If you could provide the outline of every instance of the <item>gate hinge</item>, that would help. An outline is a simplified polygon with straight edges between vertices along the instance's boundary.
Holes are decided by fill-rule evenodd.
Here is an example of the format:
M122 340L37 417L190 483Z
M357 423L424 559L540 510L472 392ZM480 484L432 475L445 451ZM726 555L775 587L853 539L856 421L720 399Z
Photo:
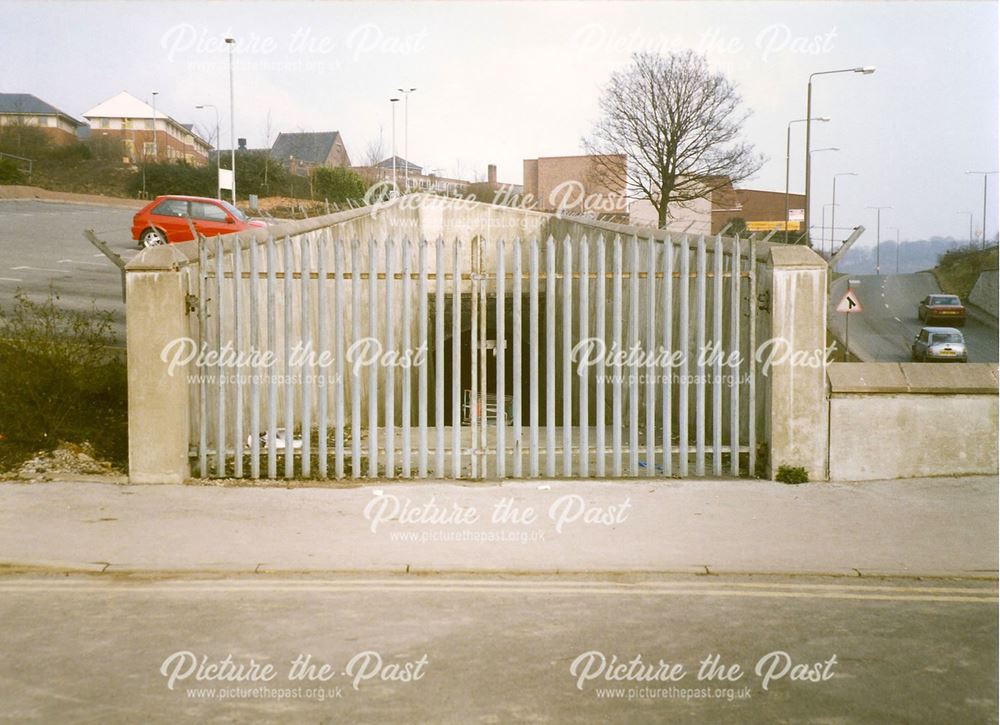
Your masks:
M198 311L199 307L198 306L199 298L195 295L189 293L185 295L185 300L186 310L188 314L194 313Z
M770 294L769 290L764 290L757 295L757 305L759 310L764 311L770 311L771 304L770 303Z

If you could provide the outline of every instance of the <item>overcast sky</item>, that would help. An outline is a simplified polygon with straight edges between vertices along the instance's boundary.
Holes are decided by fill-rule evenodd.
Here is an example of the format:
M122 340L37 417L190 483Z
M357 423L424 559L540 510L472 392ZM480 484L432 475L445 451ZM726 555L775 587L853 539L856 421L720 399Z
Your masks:
M877 66L875 75L843 74L816 79L813 114L831 116L832 122L814 125L813 148L836 146L842 150L814 155L815 218L830 199L832 173L854 171L860 176L839 179L837 227L863 224L871 230L861 243L875 244L875 214L867 205L891 205L882 217L884 239L896 235L886 227L899 226L902 239L968 235L968 210L981 227L982 177L966 176L965 171L998 169L998 18L996 2L554 3L114 3L0 2L0 92L30 92L76 116L124 89L145 100L158 90L158 107L183 122L214 126L212 112L194 110L198 103L216 103L223 115L222 144L228 148L228 59L222 39L231 34L240 40L236 57L236 135L263 147L268 110L273 132L340 130L355 164L382 129L387 150L393 136L389 99L400 86L417 88L410 101L409 158L426 168L469 179L496 162L501 181L520 183L524 158L582 153L581 141L595 118L600 90L610 72L626 65L633 50L697 49L736 82L752 115L745 134L769 160L747 187L784 190L786 122L805 116L807 78L810 72L865 65ZM804 125L793 126L792 190L803 188ZM997 176L990 177L989 235L997 233ZM398 105L397 150L403 156L403 104Z

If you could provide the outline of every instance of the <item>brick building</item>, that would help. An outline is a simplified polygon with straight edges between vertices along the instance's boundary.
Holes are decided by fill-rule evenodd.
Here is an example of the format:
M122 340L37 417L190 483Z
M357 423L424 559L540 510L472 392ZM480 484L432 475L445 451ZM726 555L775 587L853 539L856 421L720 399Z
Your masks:
M269 152L272 157L280 162L293 174L305 176L313 169L321 167L350 167L351 163L343 139L337 130L327 132L311 132L279 133Z
M52 142L59 145L67 145L78 142L78 130L86 125L68 114L33 95L24 93L0 93L0 126L25 126L40 128Z
M770 191L747 189L735 189L732 193L733 203L726 207L712 208L712 234L716 233L728 223L730 219L739 218L746 222L750 231L766 231L772 229L781 230L785 211L785 195L783 191ZM805 198L803 194L789 194L788 208L792 211L805 209ZM790 231L798 231L800 222L791 221L788 226Z
M525 159L523 163L523 189L527 203L533 202L538 210L548 212L560 211L619 221L627 220L628 210L624 174L626 159L625 155L609 155L605 156L581 155L579 156L543 157L532 159Z
M141 161L184 161L197 165L207 165L212 145L193 130L193 126L184 124L124 91L98 105L83 114L91 126L90 139L104 138L120 142L124 161L134 163Z

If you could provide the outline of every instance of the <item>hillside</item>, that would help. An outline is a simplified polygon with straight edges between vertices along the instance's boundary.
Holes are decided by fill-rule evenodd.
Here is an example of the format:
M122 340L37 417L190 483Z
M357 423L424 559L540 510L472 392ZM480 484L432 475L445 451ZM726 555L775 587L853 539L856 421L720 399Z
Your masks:
M981 272L998 269L998 248L994 246L984 250L966 247L945 253L941 256L938 264L933 270L942 291L959 295L963 300L968 298L970 292Z

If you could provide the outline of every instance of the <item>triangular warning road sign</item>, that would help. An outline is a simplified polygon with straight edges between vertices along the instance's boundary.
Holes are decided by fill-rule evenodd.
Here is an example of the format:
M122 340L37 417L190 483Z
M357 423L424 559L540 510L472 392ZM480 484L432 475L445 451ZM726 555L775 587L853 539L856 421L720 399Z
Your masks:
M840 302L836 308L836 312L849 313L857 313L862 311L862 308L856 294L852 289L848 289Z

